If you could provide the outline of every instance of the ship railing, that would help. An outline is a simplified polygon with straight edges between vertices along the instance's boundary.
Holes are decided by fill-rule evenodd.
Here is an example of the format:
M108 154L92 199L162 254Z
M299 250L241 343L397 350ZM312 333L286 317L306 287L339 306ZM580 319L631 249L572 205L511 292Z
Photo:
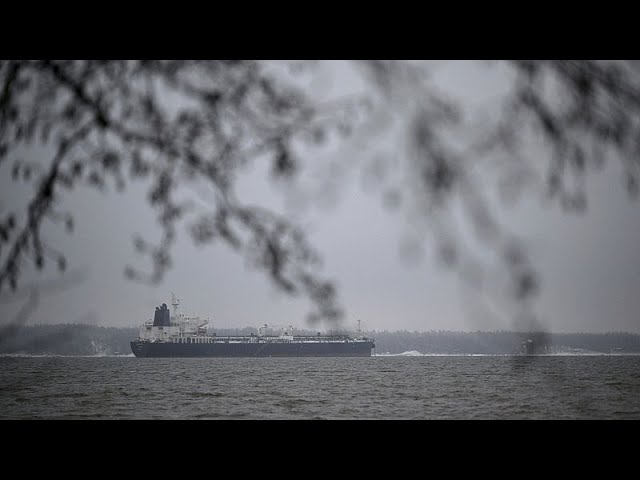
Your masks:
M206 338L206 343L288 343L295 342L318 343L338 343L351 342L372 341L374 340L364 337L358 337L354 338L347 336L294 336L291 338L283 338L279 336L224 336L180 335L182 336L171 337L170 341L181 343L179 339L200 338Z

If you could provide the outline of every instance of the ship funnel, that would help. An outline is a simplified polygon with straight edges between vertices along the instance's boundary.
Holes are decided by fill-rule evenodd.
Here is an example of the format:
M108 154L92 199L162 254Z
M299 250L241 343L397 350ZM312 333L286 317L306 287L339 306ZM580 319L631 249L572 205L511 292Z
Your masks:
M164 302L160 307L156 307L154 318L153 326L170 326L170 313L166 304Z

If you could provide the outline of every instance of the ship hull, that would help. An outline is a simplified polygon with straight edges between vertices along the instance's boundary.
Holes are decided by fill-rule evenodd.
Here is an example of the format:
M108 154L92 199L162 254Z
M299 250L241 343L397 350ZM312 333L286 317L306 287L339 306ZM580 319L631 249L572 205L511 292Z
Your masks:
M372 342L319 343L226 343L222 342L198 344L191 344L131 341L131 348L136 357L370 357L372 349L376 346Z

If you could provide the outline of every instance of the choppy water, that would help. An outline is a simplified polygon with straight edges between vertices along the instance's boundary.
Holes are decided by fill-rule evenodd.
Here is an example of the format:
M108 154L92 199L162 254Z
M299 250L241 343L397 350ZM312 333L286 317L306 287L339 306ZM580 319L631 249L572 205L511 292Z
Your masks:
M531 357L381 356L368 358L313 358L140 359L131 357L94 357L74 358L52 357L0 358L0 418L5 419L322 419L640 419L640 356L565 356Z

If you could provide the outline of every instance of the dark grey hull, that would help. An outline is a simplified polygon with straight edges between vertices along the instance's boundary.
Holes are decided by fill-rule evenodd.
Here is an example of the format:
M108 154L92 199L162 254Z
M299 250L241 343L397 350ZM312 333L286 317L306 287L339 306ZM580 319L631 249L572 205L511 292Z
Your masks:
M132 341L131 348L136 357L370 357L372 350L375 346L373 342L313 343L226 343L222 342L198 344L164 343L156 343Z

